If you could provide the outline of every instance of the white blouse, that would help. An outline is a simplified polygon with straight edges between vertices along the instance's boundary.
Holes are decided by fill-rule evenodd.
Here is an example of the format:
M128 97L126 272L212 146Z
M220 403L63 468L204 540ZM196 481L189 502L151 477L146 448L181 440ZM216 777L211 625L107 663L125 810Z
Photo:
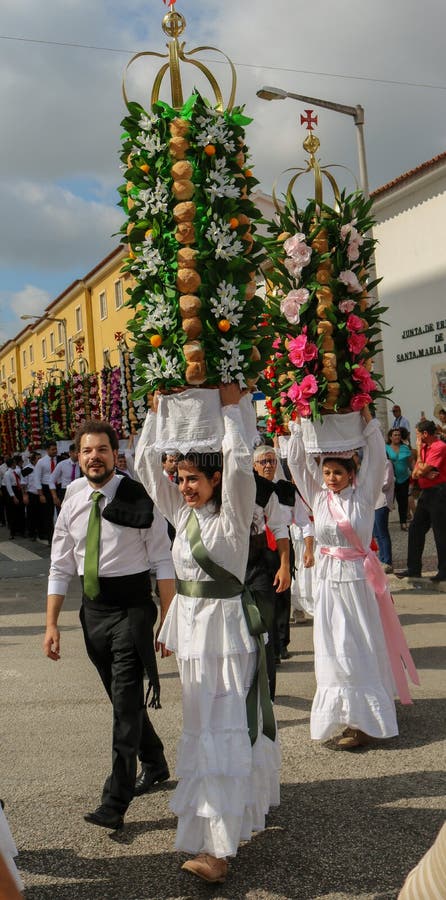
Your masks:
M288 447L288 462L292 475L299 490L313 511L316 541L318 545L318 577L336 582L362 580L365 578L363 560L342 560L320 553L320 547L329 546L351 546L331 515L328 505L328 491L324 483L321 470L316 473L306 454L300 425L292 424L292 434ZM375 505L383 484L386 458L384 441L376 419L372 419L364 428L366 446L360 470L355 483L336 494L336 499L360 539L364 549L368 550L372 538Z

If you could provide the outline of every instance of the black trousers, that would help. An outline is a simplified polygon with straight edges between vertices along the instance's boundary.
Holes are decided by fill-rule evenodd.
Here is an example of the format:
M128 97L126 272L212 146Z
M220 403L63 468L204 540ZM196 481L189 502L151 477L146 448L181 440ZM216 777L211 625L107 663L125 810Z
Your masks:
M407 521L410 478L401 483L395 482L395 497L397 504L400 524L405 524Z
M407 568L410 575L416 577L421 575L422 561L426 534L432 526L438 559L438 573L446 580L446 483L422 490L416 507L414 517L409 527L408 538L408 545Z
M99 674L113 706L112 769L103 787L101 803L123 815L133 797L138 756L142 763L158 765L165 764L163 745L148 717L144 702L144 666L138 654L129 622L128 611L125 607L100 607L84 602L81 608L80 615L88 655ZM152 622L156 619L156 608L153 600L148 600L153 608ZM148 628L147 641L153 641L153 629Z
M38 495L29 492L28 497L28 505L26 509L27 530L30 538L34 538L38 537L42 539L44 534L41 528L40 521L40 510L42 505Z
M48 485L42 485L42 491L46 501L44 504L39 501L40 505L40 529L44 536L48 541L50 543L52 539L54 528L54 501L50 489Z

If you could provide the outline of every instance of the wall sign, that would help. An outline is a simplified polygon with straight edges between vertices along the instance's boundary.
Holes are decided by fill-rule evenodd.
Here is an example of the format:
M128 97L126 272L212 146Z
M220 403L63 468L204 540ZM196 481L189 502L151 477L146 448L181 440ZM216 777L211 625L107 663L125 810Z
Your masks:
M421 337L421 336L433 334L435 343L427 347L418 347L396 355L396 362L398 363L431 356L446 353L445 332L446 334L446 319L418 325L403 331L401 335L402 340Z

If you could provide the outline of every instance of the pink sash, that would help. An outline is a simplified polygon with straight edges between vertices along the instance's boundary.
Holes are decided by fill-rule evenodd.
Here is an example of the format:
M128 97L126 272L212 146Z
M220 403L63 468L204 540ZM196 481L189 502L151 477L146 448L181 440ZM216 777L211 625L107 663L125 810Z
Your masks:
M378 605L389 658L400 701L404 704L412 703L407 680L407 674L414 684L419 684L419 677L398 618L389 589L387 579L376 555L370 549L366 551L363 547L360 540L343 511L335 499L332 492L328 490L328 504L330 512L346 538L354 546L350 547L320 547L321 553L340 559L349 560L363 558L365 575L376 596Z

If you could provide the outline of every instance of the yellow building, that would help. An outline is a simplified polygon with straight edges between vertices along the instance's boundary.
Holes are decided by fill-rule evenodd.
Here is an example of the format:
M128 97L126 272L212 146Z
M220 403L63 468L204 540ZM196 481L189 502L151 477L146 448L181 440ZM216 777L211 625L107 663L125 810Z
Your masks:
M0 348L0 400L6 406L18 402L31 391L40 377L44 382L64 378L70 371L85 372L98 372L106 365L116 366L119 362L118 334L127 335L126 325L132 314L132 310L125 306L128 288L132 285L132 278L126 273L121 273L125 250L119 246L81 279L75 281L48 305L42 315L29 318L25 327Z

